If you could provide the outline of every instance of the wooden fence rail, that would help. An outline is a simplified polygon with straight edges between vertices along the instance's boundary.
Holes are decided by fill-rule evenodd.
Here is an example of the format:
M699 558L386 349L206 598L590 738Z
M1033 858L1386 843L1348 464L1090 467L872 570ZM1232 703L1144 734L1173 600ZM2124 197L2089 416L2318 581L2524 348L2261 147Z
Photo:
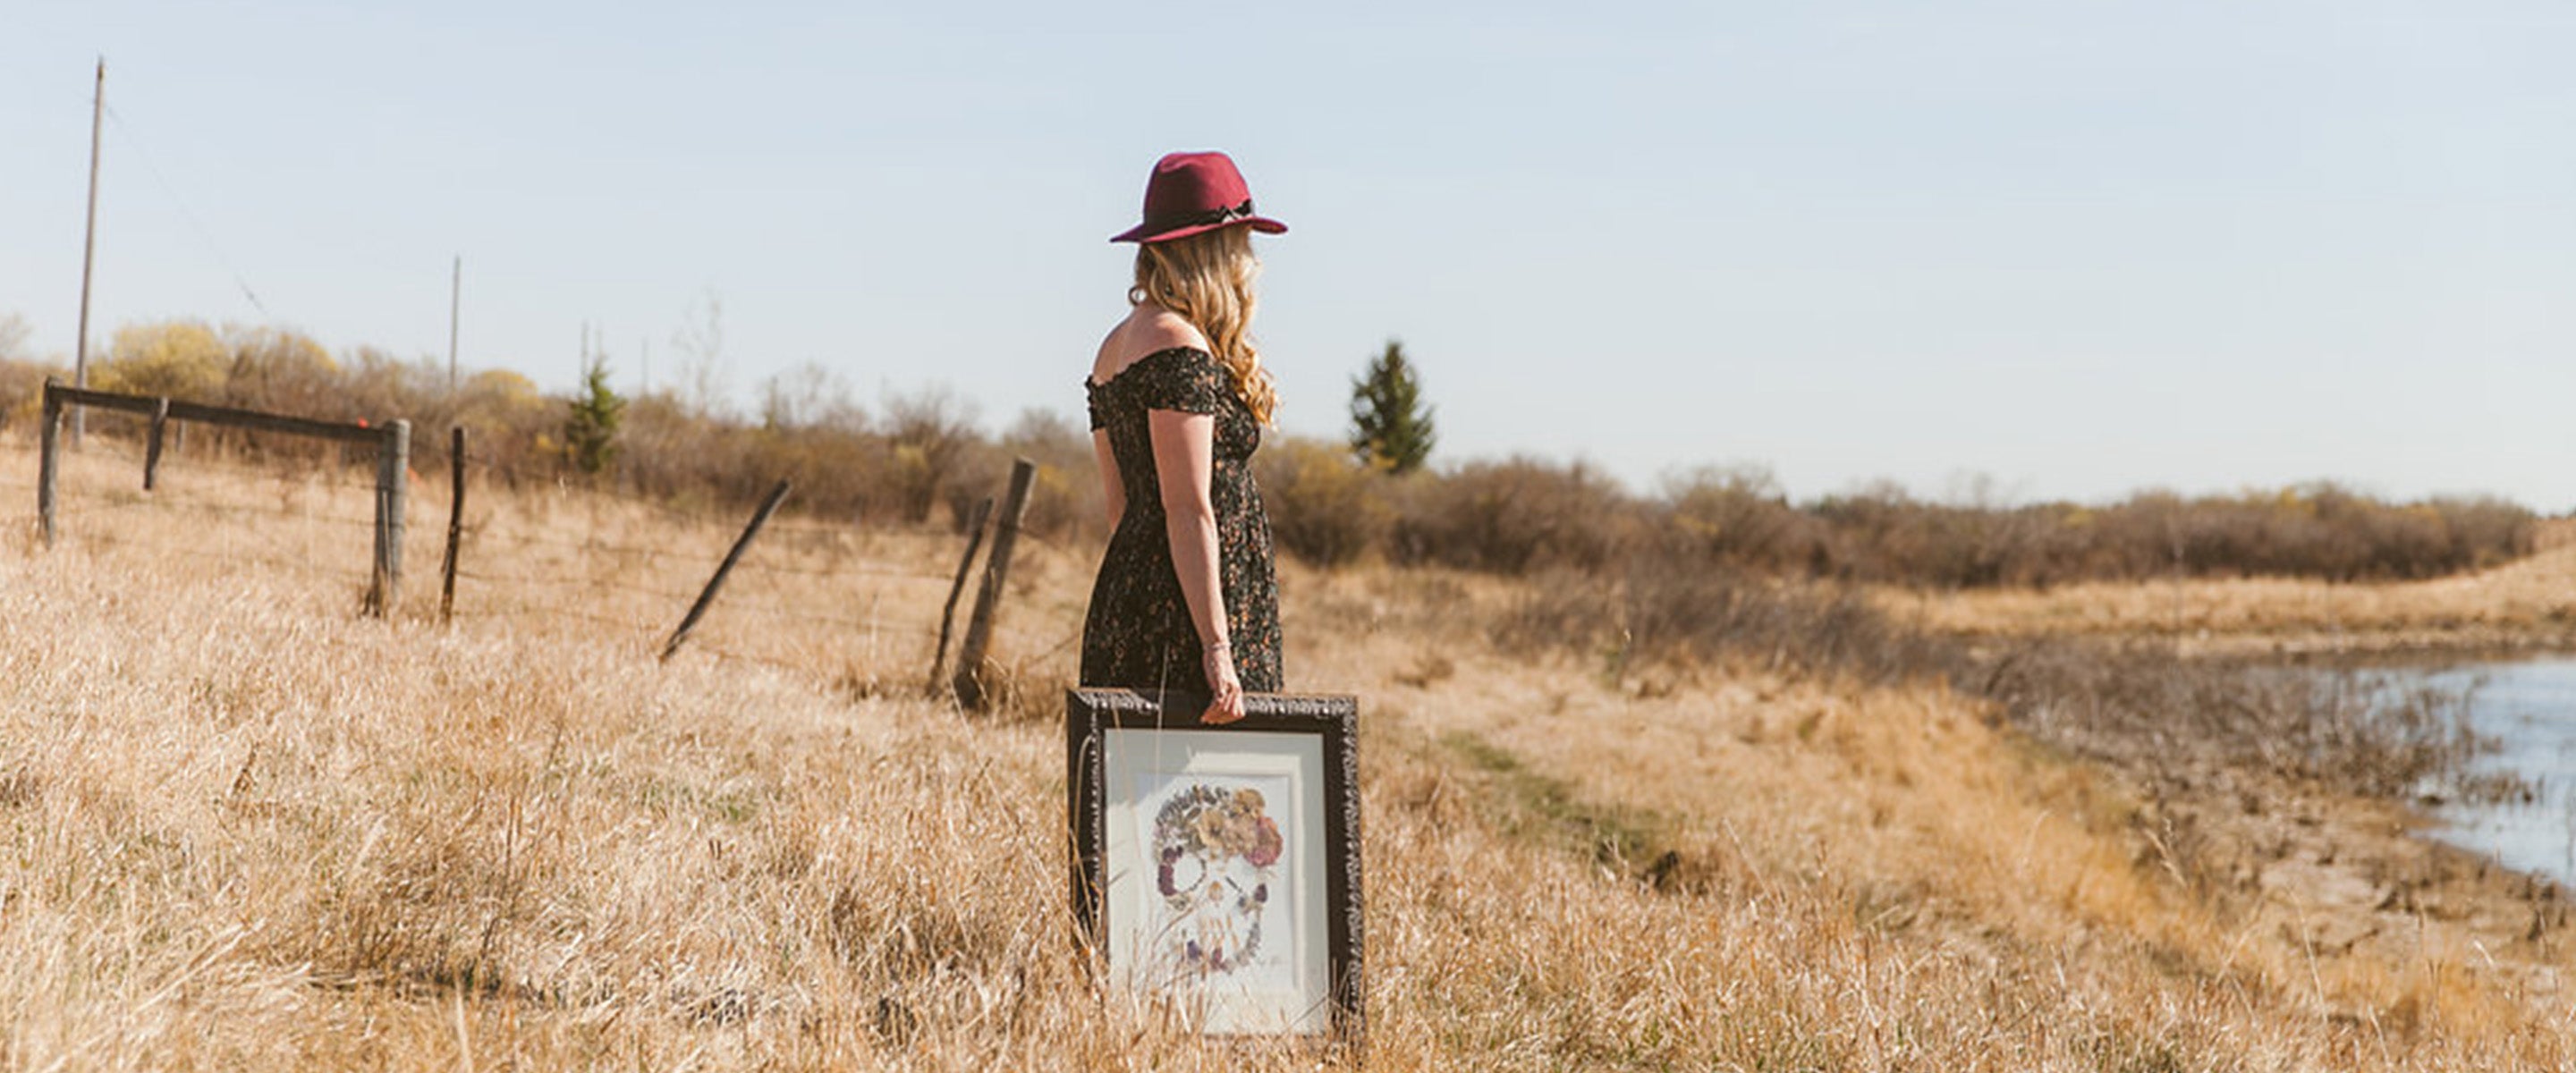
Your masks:
M140 415L150 421L144 480L146 492L157 487L164 429L169 422L190 422L307 437L376 448L377 460L373 570L365 606L372 615L387 615L396 601L401 577L410 429L409 421L395 420L376 426L326 421L149 396L135 396L67 386L49 379L43 393L38 504L43 541L49 549L56 539L60 437L58 430L66 410L103 409Z
M129 395L72 387L48 380L42 398L38 503L44 547L56 543L61 441L65 417L93 407L136 415L149 421L142 486L147 493L157 489L170 424L198 423L304 437L373 448L376 462L373 568L365 605L369 615L389 616L401 584L410 456L410 422L398 419L377 425L332 422L158 397ZM957 605L990 519L990 551L953 675L946 683L965 709L982 710L992 705L997 685L989 651L1035 473L1035 465L1026 458L1015 460L998 512L987 497L975 511L968 544L943 607L930 677L935 689L940 682ZM665 662L687 641L748 549L791 491L783 480L774 487L659 652ZM467 464L465 430L455 427L450 436L451 499L441 575L440 621L449 621L455 612Z

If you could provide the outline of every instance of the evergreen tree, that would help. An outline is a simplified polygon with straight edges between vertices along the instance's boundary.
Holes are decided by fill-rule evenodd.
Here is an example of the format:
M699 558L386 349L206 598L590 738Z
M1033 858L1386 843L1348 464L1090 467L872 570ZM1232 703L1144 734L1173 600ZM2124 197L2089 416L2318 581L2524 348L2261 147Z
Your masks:
M603 356L590 362L585 372L583 389L571 400L564 427L565 447L569 461L582 473L596 475L606 471L617 452L616 438L627 400L611 388L606 360Z
M1408 473L1422 466L1437 440L1431 409L1422 404L1419 381L1398 340L1389 340L1382 354L1372 360L1364 374L1353 381L1351 408L1353 427L1350 446L1364 463L1398 474Z

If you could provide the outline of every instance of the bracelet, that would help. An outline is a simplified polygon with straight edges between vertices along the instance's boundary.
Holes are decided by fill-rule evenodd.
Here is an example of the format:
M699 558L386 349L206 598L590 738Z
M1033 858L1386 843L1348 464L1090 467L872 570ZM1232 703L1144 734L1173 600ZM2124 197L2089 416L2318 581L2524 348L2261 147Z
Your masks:
M1203 655L1211 655L1220 651L1230 651L1230 640L1219 640L1214 642L1203 644Z

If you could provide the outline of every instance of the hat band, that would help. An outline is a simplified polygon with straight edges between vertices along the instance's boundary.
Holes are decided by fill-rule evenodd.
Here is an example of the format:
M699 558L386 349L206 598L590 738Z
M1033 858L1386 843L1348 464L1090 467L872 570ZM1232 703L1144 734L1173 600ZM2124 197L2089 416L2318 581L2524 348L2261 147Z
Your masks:
M1248 198L1238 205L1214 209L1156 222L1154 228L1159 231L1188 227L1225 224L1239 219L1250 219L1255 215L1254 202Z

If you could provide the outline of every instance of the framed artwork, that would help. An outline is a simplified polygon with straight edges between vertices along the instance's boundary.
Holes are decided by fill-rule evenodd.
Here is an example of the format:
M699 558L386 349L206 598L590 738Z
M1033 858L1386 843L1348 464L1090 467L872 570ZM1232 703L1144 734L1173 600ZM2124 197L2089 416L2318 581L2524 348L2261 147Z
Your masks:
M1218 1034L1304 1034L1357 1038L1361 1025L1362 916L1356 754L1357 700L1347 696L1251 694L1242 721L1215 728L1197 723L1205 699L1189 694L1079 688L1070 692L1067 729L1068 807L1074 846L1073 904L1111 984L1162 995L1182 1004L1202 1031Z

